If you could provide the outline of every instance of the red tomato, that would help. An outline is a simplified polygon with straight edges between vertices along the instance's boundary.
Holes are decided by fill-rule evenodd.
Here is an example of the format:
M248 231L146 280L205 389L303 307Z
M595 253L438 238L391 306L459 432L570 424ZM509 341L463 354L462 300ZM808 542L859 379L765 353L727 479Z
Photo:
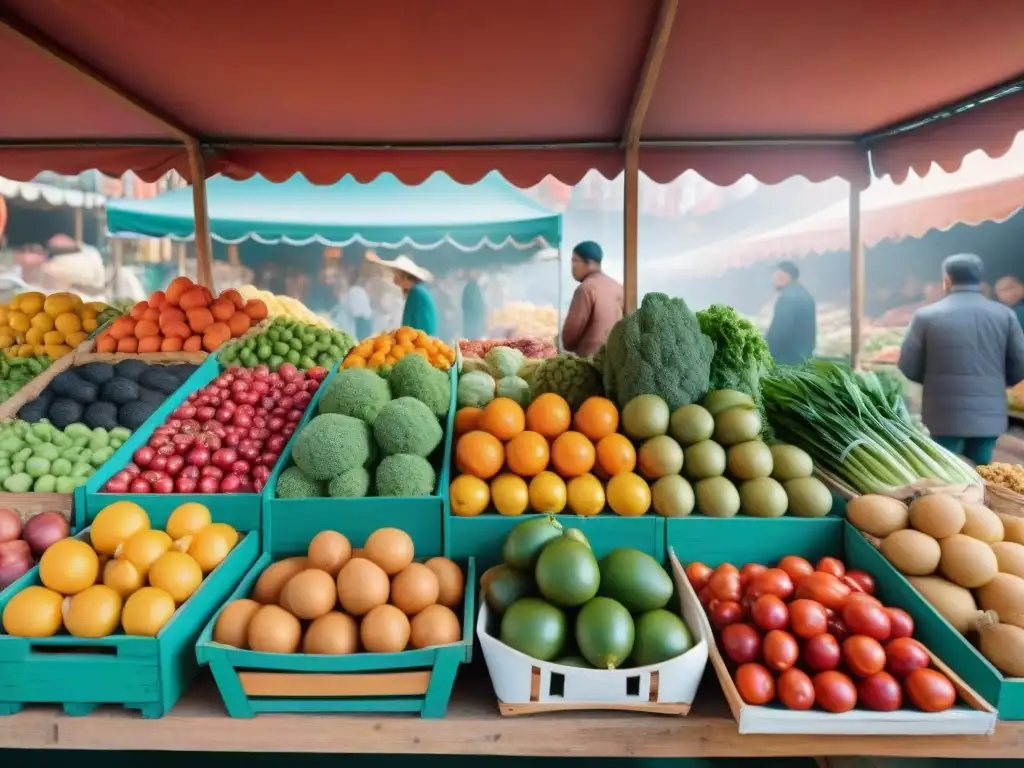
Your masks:
M777 691L779 701L788 708L794 710L809 710L815 703L815 690L811 678L804 672L796 668L790 668L781 673L777 682Z
M788 605L792 632L802 638L811 638L826 632L828 619L825 608L820 603L807 599L798 599Z
M842 609L850 595L850 588L833 575L821 572L814 572L803 579L796 591L796 597L810 599L820 603L826 607L836 610Z
M857 690L849 676L837 671L824 671L814 676L813 681L815 696L817 704L827 711L834 713L842 713L852 710L857 704Z
M694 562L686 566L685 570L688 581L695 591L700 591L706 586L713 572L711 568L704 563Z
M754 663L747 663L738 667L733 678L741 697L747 704L756 705L768 704L775 696L775 683L772 675L764 666Z
M845 575L840 578L839 580L851 589L851 595L858 594L866 594L858 581Z
M859 586L861 591L870 595L874 594L876 586L875 579L868 573L862 570L851 570L846 572L845 579L856 582Z
M842 655L847 668L857 677L868 677L884 670L886 663L886 651L878 641L870 637L862 635L853 635L844 641L842 645Z
M740 570L741 585L745 588L755 577L767 570L765 566L757 563L746 563Z
M709 607L711 601L714 599L711 594L709 588L706 586L700 590L699 589L698 596L699 600L702 606L706 609Z
M886 672L881 671L859 681L857 688L859 701L867 708L872 710L887 712L898 710L902 705L903 698L901 685L893 676Z
M865 596L857 599L850 599L847 603L842 612L843 619L850 633L856 635L865 635L879 641L884 641L888 639L891 633L891 621L887 612L884 608L871 602L872 598Z
M739 573L739 569L731 563L725 562L717 566L714 570L716 572L724 572Z
M762 643L761 638L756 629L748 624L736 623L725 627L721 631L720 640L722 648L729 659L738 664L743 664L757 660L760 656Z
M890 641L885 648L888 671L897 677L902 678L919 669L930 667L930 658L924 646L914 638L902 637Z
M839 665L841 657L841 652L839 644L833 636L828 634L822 634L811 638L804 644L803 653L803 658L808 667L815 671L835 670Z
M792 635L781 630L771 630L764 638L762 646L762 655L765 665L776 672L783 671L793 667L799 656L799 647Z
M844 576L846 572L845 566L839 559L832 557L824 557L818 561L815 569L816 571L830 574L840 579Z
M726 600L711 599L708 610L712 624L718 629L721 630L728 626L742 621L744 613L742 606L738 602Z
M747 595L754 600L765 594L772 594L783 600L789 600L793 593L794 586L792 581L786 572L778 568L774 568L766 570L755 578L747 588Z
M908 675L904 681L904 685L909 699L917 707L926 712L939 712L948 709L954 705L957 697L956 691L952 683L944 675L937 671L929 668L915 670Z
M778 596L767 594L758 598L754 603L750 612L754 623L760 628L766 630L778 630L785 629L789 623L789 610L784 602Z
M890 638L894 639L906 637L912 637L914 630L914 622L911 616L904 610L897 608L886 608L886 611L889 616L891 624L891 629Z
M742 590L740 578L738 571L723 570L720 566L711 576L708 583L712 596L720 600L734 601L738 603L742 596Z
M834 615L829 617L826 631L836 637L837 641L841 643L846 640L850 633L841 615Z
M881 601L877 597L868 594L852 587L851 588L851 592L847 602L857 600L866 602L880 607L884 607Z
M783 558L779 562L777 567L788 574L794 585L799 585L800 581L806 576L814 572L814 568L812 564L804 558L790 555Z

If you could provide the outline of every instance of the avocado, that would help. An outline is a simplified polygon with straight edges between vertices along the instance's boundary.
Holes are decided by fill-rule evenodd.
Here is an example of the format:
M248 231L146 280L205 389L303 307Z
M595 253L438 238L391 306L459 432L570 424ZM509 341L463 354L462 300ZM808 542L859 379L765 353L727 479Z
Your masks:
M118 375L103 385L101 389L101 394L104 401L118 405L129 403L135 401L139 398L139 386L135 381Z
M52 393L45 389L38 397L22 406L18 413L18 418L26 422L34 423L48 417L48 411L54 399Z
M678 657L692 648L694 644L693 636L684 621L677 615L663 609L655 609L642 614L635 620L635 639L630 661L636 666L646 666L659 663Z
M193 364L185 363L166 367L165 368L166 371L177 378L179 382L183 382L193 374L198 366Z
M66 370L58 374L50 383L48 387L56 397L70 398L84 405L93 402L97 399L98 391L96 386L79 376L72 370Z
M95 428L99 427L108 430L118 427L117 417L118 413L117 407L114 403L100 401L93 403L86 407L83 417L84 422L91 428Z
M95 362L74 368L74 372L82 378L91 383L97 385L102 385L113 379L115 375L113 366L107 363L99 362Z
M65 429L69 425L81 420L83 412L83 408L82 404L72 399L64 397L57 397L51 405L48 411L48 418L55 427L61 430Z
M506 538L502 548L502 558L507 565L525 571L532 571L537 562L542 549L549 543L562 535L562 525L549 515L524 521L511 530Z
M161 392L166 395L172 394L180 385L180 380L176 377L163 369L163 366L152 365L139 377L138 382L143 387Z
M530 657L545 661L550 661L558 657L562 652L566 642L567 624L565 614L558 608L539 598L527 597L519 600L509 607L502 618L500 630L500 641L510 647Z
M157 408L159 406L141 401L135 401L121 405L118 411L118 423L122 426L132 431L139 429L142 425Z
M596 595L600 581L600 573L597 562L589 546L573 538L564 535L550 543L542 550L535 567L535 579L541 594L555 605L568 608L582 605Z
M564 528L563 537L570 538L585 544L588 548L592 548L589 541L585 535L580 529L574 528Z
M153 404L159 406L164 402L167 396L162 393L142 387L138 387L138 400L144 403Z
M137 359L130 358L121 361L114 366L115 375L137 381L142 374L149 368L148 364Z
M576 655L572 655L568 656L564 656L556 660L554 663L565 666L584 668L591 668L591 665L583 657Z
M599 563L600 573L600 585L599 594L616 600L626 607L631 613L641 613L663 607L667 604L673 593L673 582L660 563L651 556L633 548L618 548L608 553Z
M530 575L516 570L505 564L501 564L487 570L481 578L481 587L488 606L498 614L503 614L513 603L522 598L536 594L536 587Z
M619 667L629 656L634 645L635 631L633 620L629 612L621 603L606 597L595 597L585 604L578 614L575 630L576 641L582 655L590 664L599 669L613 669Z

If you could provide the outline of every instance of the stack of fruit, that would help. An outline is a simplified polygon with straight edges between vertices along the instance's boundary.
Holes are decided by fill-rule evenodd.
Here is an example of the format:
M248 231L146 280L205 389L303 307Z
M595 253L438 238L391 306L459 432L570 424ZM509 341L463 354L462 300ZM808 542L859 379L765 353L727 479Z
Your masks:
M153 528L146 512L136 504L120 500L103 509L95 518L85 538L67 538L49 545L38 563L41 586L29 586L12 597L1 615L5 633L15 636L37 638L54 636L63 628L70 635L82 638L103 638L121 630L127 635L155 637L176 611L200 586L205 575L214 570L228 555L238 541L238 533L229 525L212 522L209 510L197 503L184 504L172 512L164 532Z
M387 376L396 363L408 355L417 354L423 357L434 367L444 371L450 370L456 359L455 351L441 340L409 327L403 327L396 330L363 340L348 353L343 362L344 368L368 368Z
M103 353L134 353L214 351L230 339L239 337L246 333L251 325L267 318L267 306L258 299L244 300L237 290L227 289L215 298L207 287L194 285L188 277L178 277L171 282L166 291L155 291L148 300L136 303L129 314L118 317L96 340L96 351Z
M329 370L345 356L356 343L347 333L332 329L327 329L289 318L275 318L264 328L241 339L227 344L218 355L224 366L229 367L236 365L252 368L264 362L272 371L277 371L282 364L290 363L304 370L321 367Z
M658 664L688 652L694 643L692 633L677 613L666 609L673 594L674 583L661 564L647 554L631 548L614 549L598 562L583 534L575 529L565 529L551 516L521 522L509 534L502 548L503 563L486 571L480 580L487 606L500 617L500 641L532 658L578 667L602 669Z
M0 307L0 349L6 350L6 357L29 357L45 355L54 360L70 352L100 326L99 317L108 308L103 302L83 303L80 297L71 293L55 293L48 296L38 292L28 292L16 295L8 305Z
M406 532L393 528L382 528L371 533L362 549L353 549L348 539L337 531L323 531L312 539L305 556L287 558L274 563L260 574L250 597L227 604L218 616L212 637L216 643L266 653L345 655L357 652L391 653L459 642L463 634L457 611L464 597L464 575L459 565L443 557L434 557L423 563L414 562L414 543Z
M0 358L0 403L6 401L37 375L50 366L52 360L46 355L39 356Z
M262 301L268 309L268 316L272 318L288 318L321 328L330 329L331 326L328 321L310 310L298 300L288 296L278 295L259 289L252 285L245 285L236 289L245 301L254 300Z
M730 663L734 683L744 703L763 706L776 700L789 709L808 710L816 705L829 713L845 713L857 707L886 712L902 708L905 696L917 709L936 713L951 708L957 700L956 688L942 672L932 668L930 655L922 644L912 638L915 623L904 610L884 606L874 595L874 577L863 571L847 571L841 560L827 556L815 564L792 554L781 559L775 568L749 562L740 569L726 562L713 569L697 561L686 566L687 578L699 596L716 631L719 647Z

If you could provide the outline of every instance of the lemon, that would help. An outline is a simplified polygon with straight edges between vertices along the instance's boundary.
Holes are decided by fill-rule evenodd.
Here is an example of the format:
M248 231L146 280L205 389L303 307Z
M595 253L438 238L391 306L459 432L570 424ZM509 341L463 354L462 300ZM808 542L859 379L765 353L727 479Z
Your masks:
M574 478L569 481L567 488L568 506L576 514L582 516L593 516L599 514L604 508L606 500L605 492L600 480L592 474L587 473Z
M652 498L650 488L645 480L634 473L622 473L610 479L607 488L607 496L608 504L616 514L628 517L633 517L645 514L651 506Z
M113 555L119 546L137 532L150 529L150 522L148 516L140 506L130 501L118 501L109 505L99 512L89 529L92 546L101 554Z
M449 496L451 511L453 515L466 517L479 515L486 509L490 501L490 490L485 480L464 473L453 480L449 489Z
M99 574L99 558L96 552L86 543L78 539L68 538L56 542L46 549L39 562L39 570L40 578L44 586L66 596L77 594L95 583Z
M8 321L12 329L19 333L24 333L28 331L31 326L29 317L24 313L20 311L11 311L9 315Z
M176 541L183 538L197 533L212 522L210 511L204 505L190 501L179 506L171 513L166 525L166 530L171 539Z
M565 484L561 477L551 471L543 471L534 477L529 486L529 499L530 505L534 511L544 513L559 513L565 508L567 500L567 492Z
M496 510L502 515L515 516L522 514L530 505L529 489L524 479L511 473L502 473L491 481L491 498Z
M115 590L107 586L101 584L89 587L73 597L67 599L64 604L63 619L64 625L70 634L76 637L91 638L105 637L115 632L121 622L122 598Z
M147 575L151 566L157 559L171 548L173 543L171 537L165 532L153 529L139 531L134 534L118 547L115 553L116 559L126 560L133 564L143 578Z
M142 587L144 583L144 577L130 561L123 559L110 559L103 568L102 583L117 592L122 598L126 598Z
M38 313L31 317L30 324L33 329L40 331L44 333L53 331L54 327L53 318L44 313Z
M149 584L166 592L178 603L184 602L201 584L203 577L202 569L195 559L187 554L172 550L160 556L152 565L149 570Z
M16 594L10 599L3 611L2 620L3 630L11 636L38 638L52 636L58 632L61 626L62 596L55 591L39 586L29 586Z
M175 610L175 602L172 596L162 589L151 587L143 587L133 594L125 601L121 615L122 628L126 634L131 635L155 637L171 618Z
M44 306L45 298L44 294L35 291L22 293L20 297L19 307L20 311L27 315L32 316L42 311Z
M212 523L202 529L192 537L187 551L188 555L195 559L204 573L209 573L223 561L238 542L238 532L229 525L222 523Z

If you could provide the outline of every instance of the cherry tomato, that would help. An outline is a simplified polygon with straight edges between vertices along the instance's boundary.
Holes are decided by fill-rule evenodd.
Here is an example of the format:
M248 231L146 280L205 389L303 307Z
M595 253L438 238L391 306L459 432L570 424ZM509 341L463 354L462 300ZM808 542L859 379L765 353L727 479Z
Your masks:
M769 703L775 697L775 685L772 673L762 665L754 663L747 663L738 667L733 677L740 695L746 704L761 705Z
M845 640L842 645L842 657L847 667L855 676L863 678L868 677L884 670L886 663L886 651L876 639L863 635L853 635Z
M855 600L859 601L863 601L879 607L884 607L881 601L876 597L851 587L851 591L847 603Z
M739 569L731 563L725 562L719 565L715 568L715 572L724 572L739 573Z
M796 597L810 599L820 603L826 607L836 610L842 609L850 595L850 588L833 575L821 572L814 572L803 579L796 591Z
M815 569L816 571L830 574L840 580L846 573L845 565L839 560L833 557L824 557L818 561Z
M788 708L794 710L809 710L815 703L815 690L811 678L804 672L796 668L790 668L781 673L777 682L777 692L779 701Z
M746 563L740 570L741 585L745 589L749 583L757 576L767 570L765 566L757 563Z
M720 567L711 576L708 583L709 588L713 597L722 600L733 601L738 603L743 594L741 584L739 572L735 571L724 570Z
M905 689L908 697L915 706L926 712L939 712L948 709L954 705L957 697L956 691L953 685L946 676L935 670L928 668L914 670L904 680Z
M783 600L790 599L794 591L794 584L786 572L778 568L773 568L766 570L755 578L747 588L747 595L755 600L764 594L772 594Z
M789 623L789 610L786 605L778 596L767 594L758 598L750 609L751 617L755 625L764 630L778 630L785 629Z
M709 588L706 586L698 592L698 597L701 604L706 610L709 607L710 603L713 599Z
M807 599L798 599L788 605L792 632L799 637L807 639L822 634L826 632L828 619L825 608L820 603Z
M875 579L868 573L862 570L851 570L846 572L844 579L856 582L859 586L861 591L872 596L875 592L876 584Z
M789 669L795 664L799 657L800 649L794 637L783 630L771 630L765 637L762 644L762 655L765 665L772 670L777 672Z
M813 681L816 703L828 712L839 713L850 711L857 705L857 691L852 680L846 674L835 671L823 671L814 676Z
M779 562L777 567L788 574L794 585L798 585L803 578L814 572L814 567L810 562L801 557L791 555L783 558Z
M833 636L826 633L810 638L804 645L802 657L805 663L814 671L834 670L838 667L841 659L841 652L839 644Z
M890 673L899 678L904 678L919 669L929 668L930 664L930 658L924 646L914 638L902 637L891 641L885 646L887 668Z
M861 704L871 710L887 712L898 710L902 705L903 699L902 688L898 680L888 673L880 671L859 681L857 686L858 698Z
M744 613L742 606L738 602L726 600L711 599L708 610L712 624L719 630L721 630L728 626L742 621Z
M847 603L842 612L843 619L850 633L856 635L865 635L879 641L888 640L891 633L891 621L888 613L884 608L871 602L872 598L865 596L857 599L850 599Z
M685 572L688 580L693 589L698 592L706 586L713 572L711 568L704 563L694 562L686 566Z
M826 631L834 636L840 643L844 642L850 633L841 615L834 615L829 617Z
M729 659L738 664L743 664L757 660L760 656L762 643L761 638L756 629L748 624L736 623L725 627L721 631L720 639L723 650Z
M912 637L914 630L914 622L911 616L904 610L897 608L886 608L886 611L889 616L891 625L890 639L894 639L908 637Z
M851 592L851 596L855 594L866 594L858 581L845 575L839 578L841 582L850 588Z

